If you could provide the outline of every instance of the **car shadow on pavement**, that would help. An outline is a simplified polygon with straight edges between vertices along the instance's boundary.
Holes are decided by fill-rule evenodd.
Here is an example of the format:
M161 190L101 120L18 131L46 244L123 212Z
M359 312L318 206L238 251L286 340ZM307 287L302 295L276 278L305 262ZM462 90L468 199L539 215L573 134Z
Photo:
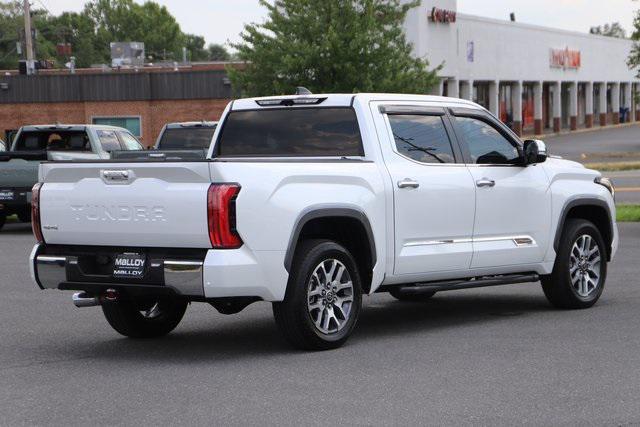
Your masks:
M371 339L385 335L396 335L406 333L427 333L444 329L472 324L506 321L510 318L527 316L543 312L554 311L543 296L521 295L497 295L489 292L485 295L473 294L463 294L455 292L447 292L435 295L432 299L422 302L387 301L383 304L371 304L362 312L356 336Z
M28 234L32 233L31 223L6 223L0 231L0 239L2 236L15 235L21 235Z
M287 354L313 358L322 353L307 353L294 350L282 339L271 316L260 315L257 320L255 315L247 318L210 324L189 329L189 325L178 329L166 337L152 340L136 340L118 338L89 343L80 336L74 339L78 345L57 347L59 358L86 358L140 364L159 363L209 363L241 358L267 357ZM544 298L528 295L452 295L440 295L429 301L419 303L401 302L377 296L375 301L365 304L354 335L345 349L353 348L372 341L405 334L425 334L466 325L493 322L507 322L516 316L524 316L553 311Z

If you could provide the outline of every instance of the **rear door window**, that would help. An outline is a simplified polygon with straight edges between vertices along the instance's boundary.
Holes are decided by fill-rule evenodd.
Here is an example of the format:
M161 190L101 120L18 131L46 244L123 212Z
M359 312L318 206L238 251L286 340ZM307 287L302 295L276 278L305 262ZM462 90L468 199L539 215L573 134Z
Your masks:
M441 116L417 115L389 115L388 118L392 129L397 151L402 155L416 161L423 163L432 164L455 163L455 159L452 147L444 124Z
M240 111L232 111L227 117L217 144L217 154L222 157L322 157L363 156L364 152L357 120L354 109L344 108L299 108Z

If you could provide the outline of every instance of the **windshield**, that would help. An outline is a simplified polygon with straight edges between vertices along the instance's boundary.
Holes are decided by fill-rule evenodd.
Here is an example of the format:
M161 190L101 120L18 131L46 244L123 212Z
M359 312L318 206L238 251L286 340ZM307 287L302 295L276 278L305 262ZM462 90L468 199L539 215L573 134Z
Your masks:
M69 151L82 152L91 151L91 146L88 135L85 131L50 130L46 131L24 131L20 133L19 137L14 146L14 151Z
M165 129L157 148L160 150L172 150L195 149L208 149L210 145L215 129L215 127L200 127L198 128L188 127L176 128Z

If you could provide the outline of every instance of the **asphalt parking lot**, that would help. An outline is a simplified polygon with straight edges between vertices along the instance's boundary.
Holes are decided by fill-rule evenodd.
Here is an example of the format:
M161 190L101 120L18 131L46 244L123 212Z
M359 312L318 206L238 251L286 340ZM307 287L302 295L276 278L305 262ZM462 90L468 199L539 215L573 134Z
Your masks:
M257 303L236 316L223 316L205 304L192 304L182 324L168 338L152 341L133 341L119 337L106 323L99 308L78 309L72 306L69 293L37 290L28 277L27 255L33 242L28 225L9 224L0 235L0 325L0 425L174 424L225 425L317 425L336 424L379 425L562 425L640 425L640 295L638 258L640 254L640 224L622 224L620 254L610 267L608 285L598 306L586 311L558 311L549 307L537 283L444 293L425 303L399 303L386 294L368 297L356 332L344 348L331 352L307 353L292 350L279 338L268 303Z
M615 128L611 128L586 132L571 133L544 138L552 154L583 163L588 163L636 161L640 160L640 124ZM640 170L612 172L603 172L603 175L612 179L617 189L616 202L623 204L640 204Z
M636 156L640 156L640 125L634 125L601 129L596 128L593 130L547 137L543 139L548 145L552 154L559 155L567 159L583 162L602 162L621 161L625 160L624 156L636 157L632 160L638 160Z

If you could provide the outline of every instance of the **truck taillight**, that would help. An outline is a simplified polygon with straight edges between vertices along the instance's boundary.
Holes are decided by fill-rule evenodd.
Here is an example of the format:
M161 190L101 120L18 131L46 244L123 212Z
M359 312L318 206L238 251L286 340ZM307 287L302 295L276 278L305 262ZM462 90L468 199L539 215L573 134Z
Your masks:
M44 242L41 226L40 215L40 191L42 187L42 183L36 183L32 189L31 210L31 218L32 228L33 234L37 242L42 243Z
M215 249L235 249L241 247L243 243L236 230L236 212L235 205L236 199L241 187L236 184L212 184L209 188L208 193L207 204L208 226L211 245Z

